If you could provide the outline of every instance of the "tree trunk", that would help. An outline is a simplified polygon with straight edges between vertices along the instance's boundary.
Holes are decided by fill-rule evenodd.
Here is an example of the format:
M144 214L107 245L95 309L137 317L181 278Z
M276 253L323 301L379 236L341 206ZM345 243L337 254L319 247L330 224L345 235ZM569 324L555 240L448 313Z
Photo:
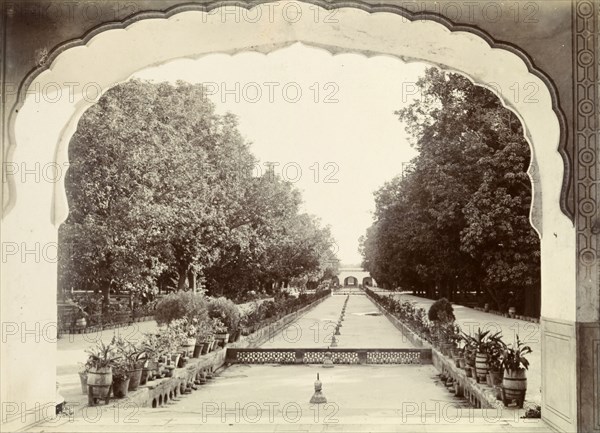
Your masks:
M185 289L186 285L188 272L187 271L187 267L183 268L178 269L178 281L177 290L180 291Z
M102 311L105 315L108 311L108 307L110 302L110 283L108 284L103 286L102 289L102 297L103 295L102 302Z
M188 278L189 286L193 293L197 293L197 276L196 271L192 269L188 273Z

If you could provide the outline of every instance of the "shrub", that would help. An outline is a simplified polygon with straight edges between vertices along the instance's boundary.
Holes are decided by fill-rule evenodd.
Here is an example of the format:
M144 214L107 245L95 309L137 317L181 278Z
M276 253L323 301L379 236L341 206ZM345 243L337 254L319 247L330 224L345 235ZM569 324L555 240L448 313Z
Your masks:
M439 322L451 322L455 320L452 304L445 298L441 298L432 304L428 312L428 316L429 320Z
M207 303L204 296L190 292L183 292L179 291L168 295L162 299L156 304L155 311L155 319L159 325L168 324L174 320L181 319L185 317L189 319L196 318L202 320L207 318Z
M278 312L277 304L274 302L276 301L268 300L266 301L265 301L259 306L258 311L260 319L264 319L273 317L277 315L277 310Z
M219 319L226 327L228 333L233 334L238 330L240 322L240 313L236 304L232 301L224 297L220 297L218 298L211 298L208 302L208 313L209 317Z

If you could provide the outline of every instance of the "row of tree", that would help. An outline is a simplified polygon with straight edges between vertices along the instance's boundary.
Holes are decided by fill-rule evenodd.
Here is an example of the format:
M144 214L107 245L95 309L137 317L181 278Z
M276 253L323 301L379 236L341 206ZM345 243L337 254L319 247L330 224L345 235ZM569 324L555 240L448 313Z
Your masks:
M421 92L420 98L395 113L404 124L419 154L411 163L411 169L387 183L375 193L376 206L375 221L361 240L363 265L378 282L391 288L401 287L433 298L443 296L452 299L458 294L475 293L476 299L503 310L509 306L514 306L525 314L538 315L540 292L540 252L539 237L528 222L532 190L527 171L530 161L530 150L519 119L490 91L474 85L462 76L429 68L417 84Z
M298 191L271 172L258 176L253 172L257 162L239 131L233 114L218 115L202 86L177 81L176 85L132 80L111 89L92 107L85 112L71 141L69 151L71 164L65 183L71 213L59 231L59 286L65 289L92 289L96 291L151 290L158 288L196 289L202 282L211 293L237 298L252 290L268 290L297 278L304 282L335 273L335 258L332 252L333 239L328 227L321 227L317 218L300 212L301 197Z

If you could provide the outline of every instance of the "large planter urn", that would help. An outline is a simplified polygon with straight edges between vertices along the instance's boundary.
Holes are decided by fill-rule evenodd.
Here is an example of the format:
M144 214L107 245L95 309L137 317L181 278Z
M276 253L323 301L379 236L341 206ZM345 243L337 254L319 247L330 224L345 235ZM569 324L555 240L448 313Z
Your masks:
M104 399L107 404L108 404L110 390L113 380L112 367L104 367L96 369L93 368L88 371L87 379L88 393L89 400L91 405L95 403L97 400Z
M485 382L488 371L487 353L483 352L476 352L475 364L477 377L477 382Z
M508 406L511 402L515 401L518 407L522 409L526 393L527 387L526 369L519 369L517 370L505 370L502 383L502 399L505 406Z

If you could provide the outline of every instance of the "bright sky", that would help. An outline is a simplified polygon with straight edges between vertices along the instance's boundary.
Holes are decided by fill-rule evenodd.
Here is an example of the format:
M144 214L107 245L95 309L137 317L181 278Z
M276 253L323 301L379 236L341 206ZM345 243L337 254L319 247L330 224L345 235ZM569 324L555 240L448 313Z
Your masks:
M217 106L218 112L234 112L239 118L241 132L252 145L252 151L262 164L269 162L276 164L275 170L302 191L305 211L321 218L323 224L330 225L338 247L337 255L344 265L361 263L357 240L371 224L374 207L373 192L401 171L403 162L407 162L417 154L409 145L403 126L393 112L414 100L414 84L427 66L421 63L404 63L399 59L383 56L369 58L356 54L332 55L326 51L299 43L266 55L250 52L233 55L213 54L196 60L180 59L138 72L134 77L159 82L180 80L208 85L207 95Z

